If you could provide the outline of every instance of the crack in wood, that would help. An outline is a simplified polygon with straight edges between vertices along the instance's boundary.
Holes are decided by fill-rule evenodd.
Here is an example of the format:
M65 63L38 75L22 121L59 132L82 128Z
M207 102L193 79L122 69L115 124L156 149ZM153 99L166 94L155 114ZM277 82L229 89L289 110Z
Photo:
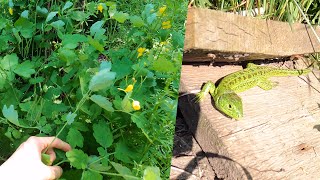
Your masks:
M230 24L232 24L242 31L244 32L244 33L256 38L256 37L251 34L244 29L237 25L238 24L232 23Z
M230 43L224 40L220 39L213 40L209 39L205 39L211 42L216 43L220 41L221 41L225 43L230 44Z
M236 131L232 132L232 131L229 133L225 135L221 136L219 136L219 138L223 138L228 136L233 135L240 132L245 131L246 131L259 127L264 125L268 123L269 122L264 122L266 123L259 124L252 127L246 128L247 129L243 129Z
M260 170L258 168L248 167L249 168L256 171L261 172L275 172L280 173L281 172L285 172L285 169L284 168L280 168L279 170L270 169Z
M223 32L228 35L237 36L239 35L232 33L228 33L224 28L220 27L217 26L217 28L221 30Z
M268 33L269 41L272 46L273 43L272 42L271 33L270 35L269 25L268 21L266 21L266 25Z

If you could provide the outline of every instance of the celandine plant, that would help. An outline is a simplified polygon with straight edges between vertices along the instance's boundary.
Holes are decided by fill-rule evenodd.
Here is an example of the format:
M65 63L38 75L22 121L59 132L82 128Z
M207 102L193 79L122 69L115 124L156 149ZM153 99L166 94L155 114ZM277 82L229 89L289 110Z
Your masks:
M57 136L69 143L74 149L66 153L57 151L57 160L53 163L63 167L64 173L61 179L151 179L168 178L169 174L172 148L183 45L184 25L187 1L160 1L155 4L146 4L142 1L132 2L90 1L34 1L10 0L0 2L0 106L2 110L0 114L1 160L5 161L24 140L31 136ZM42 158L44 163L50 163L46 154L43 151Z

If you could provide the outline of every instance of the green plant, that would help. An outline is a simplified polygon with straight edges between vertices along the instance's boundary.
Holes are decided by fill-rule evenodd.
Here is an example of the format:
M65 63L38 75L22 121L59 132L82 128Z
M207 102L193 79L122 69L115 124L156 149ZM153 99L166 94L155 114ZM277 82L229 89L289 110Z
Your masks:
M1 16L0 21L0 103L3 116L0 116L0 133L10 141L3 145L12 148L11 153L22 142L32 135L41 136L57 136L71 144L73 150L67 153L57 152L57 164L64 168L63 179L108 179L112 178L137 179L165 178L169 176L172 147L183 44L184 22L186 11L186 2L182 0L161 2L157 5L138 2L134 3L135 11L130 11L130 4L125 2L119 3L108 1L34 1L11 0L0 3ZM9 156L4 152L0 152L3 161ZM136 9L144 5L141 13ZM47 159L44 151L43 160Z

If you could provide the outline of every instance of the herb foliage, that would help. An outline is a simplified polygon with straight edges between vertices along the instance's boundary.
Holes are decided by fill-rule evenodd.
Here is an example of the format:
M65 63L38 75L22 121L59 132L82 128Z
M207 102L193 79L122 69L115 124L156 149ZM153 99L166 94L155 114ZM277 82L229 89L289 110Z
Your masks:
M0 2L0 106L2 110L0 114L1 160L5 161L21 143L31 136L57 136L71 144L73 150L66 153L57 151L57 160L53 163L63 167L64 171L62 179L153 179L168 178L169 174L176 112L183 44L184 25L187 2L182 0L176 1L159 1L153 4L142 1L76 1L10 0ZM44 153L43 160L47 159Z

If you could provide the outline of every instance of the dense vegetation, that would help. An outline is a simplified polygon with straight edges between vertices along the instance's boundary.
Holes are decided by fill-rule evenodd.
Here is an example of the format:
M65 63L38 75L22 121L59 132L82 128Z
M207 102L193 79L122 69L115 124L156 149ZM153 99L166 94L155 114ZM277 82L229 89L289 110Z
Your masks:
M117 179L121 177L125 179L154 179L165 178L169 176L175 120L184 34L184 25L187 2L182 0L176 1L159 1L152 3L144 1L78 1L11 0L0 2L0 106L2 110L0 114L0 134L1 142L0 153L2 162L6 160L22 142L31 136L57 136L71 144L73 150L65 153L57 151L57 160L53 163L62 166L64 170L63 179Z

